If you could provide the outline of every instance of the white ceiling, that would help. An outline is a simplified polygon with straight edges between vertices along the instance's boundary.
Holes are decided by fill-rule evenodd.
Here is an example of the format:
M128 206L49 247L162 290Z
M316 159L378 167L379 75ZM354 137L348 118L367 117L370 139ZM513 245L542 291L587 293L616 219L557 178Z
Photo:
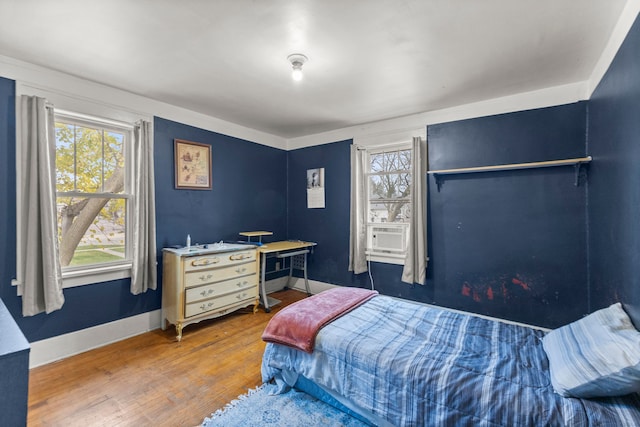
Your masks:
M627 1L623 0L183 0L0 0L0 54L63 72L285 138L291 138L588 80L601 56ZM303 68L305 76L302 82L292 81L287 55L301 52L310 58Z

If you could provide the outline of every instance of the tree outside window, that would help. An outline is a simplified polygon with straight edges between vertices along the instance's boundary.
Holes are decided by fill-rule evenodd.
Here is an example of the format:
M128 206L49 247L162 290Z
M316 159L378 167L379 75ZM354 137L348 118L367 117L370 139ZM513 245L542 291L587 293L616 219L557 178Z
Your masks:
M58 117L56 121L56 184L60 257L62 267L78 267L122 261L127 258L126 239L127 204L125 151L130 132L126 129L110 128Z
M411 171L411 149L400 149L391 151L369 153L369 213L368 222L373 223L404 223L409 222L411 212L410 207Z

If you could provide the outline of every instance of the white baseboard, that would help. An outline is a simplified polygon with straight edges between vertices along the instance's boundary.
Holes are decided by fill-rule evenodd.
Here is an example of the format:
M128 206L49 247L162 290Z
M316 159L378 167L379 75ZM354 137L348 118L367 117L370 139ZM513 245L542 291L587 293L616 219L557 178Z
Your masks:
M475 316L494 321L541 330L548 332L550 329L538 326L499 318L475 313L422 302L410 300L398 297L390 297L401 300L449 311ZM310 291L314 295L323 291L340 286L318 281L309 280ZM299 291L306 292L304 280L303 278L292 279L293 285L291 288ZM286 283L286 279L280 287L271 289L269 286L270 282L267 282L266 286L268 293L277 291L283 289ZM278 280L273 280L272 286L276 286Z
M268 294L282 290L287 286L288 275L280 278L274 279L266 282L265 287ZM309 280L309 285L311 294L316 294L335 287L340 287L337 285L333 285L328 283L311 280ZM304 292L306 292L304 280L303 278L292 277L290 288Z
M125 339L156 329L162 326L161 309L149 312L69 333L30 343L30 368L41 366L53 362ZM286 286L288 277L282 277L274 280L267 281L265 285L268 293L281 290ZM313 294L336 286L325 283L309 280L310 288ZM293 288L306 292L303 278L292 278Z
M282 277L275 279L266 281L265 286L267 294L268 294L282 290L286 286L287 282L288 276L284 276L286 277Z
M33 368L53 362L93 349L159 328L161 324L161 310L156 310L149 312L88 328L31 343L29 368Z
M153 330L161 327L161 309L149 312L62 335L31 343L29 368L41 366L50 363L93 349L97 348ZM268 281L265 285L268 294L284 289L287 283L287 276ZM339 286L313 280L309 280L311 294L315 294ZM292 288L306 293L304 278L292 278ZM498 320L509 323L518 323L484 316L479 316L494 320ZM459 310L447 309L453 311ZM523 326L532 326L519 324Z
M333 288L340 287L340 286L318 281L309 280L309 285L311 294L317 294L323 291ZM305 284L303 278L297 278L294 284L291 288L299 291L306 292Z

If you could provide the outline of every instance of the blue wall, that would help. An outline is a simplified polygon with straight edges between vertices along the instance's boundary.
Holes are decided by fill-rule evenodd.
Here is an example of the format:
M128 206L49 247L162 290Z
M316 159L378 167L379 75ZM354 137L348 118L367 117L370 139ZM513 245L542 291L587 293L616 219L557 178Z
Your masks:
M586 227L586 180L575 186L574 168L570 166L457 175L450 176L442 182L440 192L431 176L429 204L431 220L430 237L432 242L431 263L435 288L435 302L441 305L546 327L555 327L572 321L588 311ZM431 170L541 161L585 157L586 102L428 126L429 166Z
M590 170L589 185L590 253L591 299L594 310L616 301L623 301L627 310L635 314L636 326L640 327L640 104L640 23L637 19L607 72L589 101L589 125L588 140L589 152L595 158Z
M350 179L350 148L351 140L289 151L287 157L289 179L287 197L289 202L288 209L288 238L312 241L318 243L309 259L308 271L310 277L319 281L348 286L353 285L351 274L347 271L348 265L349 233ZM325 167L325 208L307 209L307 180L306 170ZM347 212L345 217L345 207Z
M154 119L155 143L158 267L161 279L161 247L184 243L187 233L191 234L193 242L208 242L220 240L238 240L238 231L260 229L273 230L279 238L286 238L286 152L162 119ZM30 342L52 337L158 309L161 303L161 289L137 296L132 295L129 290L130 283L128 279L64 289L65 303L62 309L47 315L41 314L30 317L21 317L21 302L10 282L15 276L15 141L15 86L14 81L0 78L0 172L1 176L0 195L8 208L0 211L0 231L6 244L0 245L0 296ZM174 189L173 160L173 138L190 140L212 145L213 163L213 189L208 191Z
M286 151L246 141L156 117L154 123L157 238L158 249L172 245L185 245L187 233L191 235L192 243L209 243L221 240L236 241L242 237L237 234L242 231L267 230L274 232L273 238L280 240L287 239L286 222L286 188L287 184ZM212 145L212 190L176 190L174 184L174 138Z
M0 246L0 297L15 318L19 310L15 306L21 302L15 296L15 288L10 286L10 282L15 277L16 271L15 267L16 261L15 251L16 245L15 229L16 225L16 216L15 207L16 203L15 148L15 82L11 80L0 78L0 198L6 208L0 210L0 233L3 237L3 242Z
M0 394L0 424L11 426L26 425L28 394L28 367L29 349L24 342L24 338L8 316L5 306L10 302L19 302L15 296L15 289L10 286L11 279L15 277L15 228L16 224L15 199L15 86L13 81L0 78L0 196L5 208L0 210L0 232L3 242L0 246ZM10 316L17 318L15 310Z
M374 263L371 268L376 288L382 293L547 327L560 326L616 301L623 301L640 328L640 188L640 168L636 165L640 156L640 55L640 24L636 21L608 71L590 100L586 102L428 126L430 169L438 169L592 156L594 160L580 177L580 186L574 186L575 175L572 167L563 167L459 176L446 179L438 193L433 177L429 177L428 228L430 262L425 286L411 286L400 282L400 266ZM290 172L289 181L290 228L296 238L317 239L333 253L343 254L342 262L317 249L312 261L321 267L311 270L311 278L341 285L367 287L371 285L366 274L356 276L346 272L348 249L347 233L349 192L346 142L292 151L289 155ZM336 192L345 205L342 210L328 214L304 208L305 194L301 182L304 170L318 167L328 168L345 182L328 184L327 192ZM322 229L302 219L309 213L322 224Z
M445 180L439 193L429 177L429 253L431 258L425 287L400 282L401 266L374 263L371 268L376 287L381 293L554 328L619 299L635 312L640 313L640 185L640 171L635 162L640 156L640 57L640 32L637 21L590 101L580 103L428 126L430 169L531 161L592 155L594 160L576 188L572 167L564 167L455 177ZM188 232L194 243L216 240L237 240L239 231L261 229L274 231L273 240L292 238L318 241L309 265L310 279L346 286L370 287L369 274L354 275L347 272L349 213L349 140L287 152L155 117L155 145L158 248L183 243ZM22 318L21 303L9 281L15 277L15 83L0 77L0 195L8 208L0 211L0 233L5 241L0 247L0 296L30 342L154 310L160 308L160 290L137 296L130 295L128 279L65 290L66 305L54 314ZM173 179L173 138L211 144L213 151L213 190L175 190ZM307 169L325 167L326 209L307 209L305 183Z
M309 258L309 277L315 280L339 285L371 288L371 281L368 273L355 275L348 271L349 243L350 177L350 140L288 151L289 188L288 192L289 216L289 238L313 241L319 243ZM400 282L402 266L378 263L373 263L370 270L375 289L384 294L425 302L431 302L431 286L413 286ZM325 167L325 209L307 209L306 188L306 170Z
M154 142L157 237L159 265L161 265L161 248L176 245L184 245L188 233L193 244L214 242L222 240L232 241L245 240L238 233L243 231L266 230L275 233L262 241L283 240L287 238L286 209L286 188L287 184L286 151L273 148L156 117L154 121ZM212 145L212 190L176 190L174 183L174 138ZM162 279L162 272L159 268L159 283ZM268 280L276 275L268 275Z
M15 85L13 81L0 78L0 122L1 136L0 171L1 175L0 196L6 208L0 211L0 233L3 237L4 244L0 246L0 281L0 296L27 338L31 342L146 312L159 307L160 292L152 292L136 297L129 293L129 279L67 289L64 293L66 301L63 309L47 315L41 314L30 317L21 317L21 298L16 296L16 288L10 285L11 279L15 278L16 271L15 242L16 217L15 212L16 195L15 184Z
M555 327L575 319L588 311L586 228L586 177L576 188L573 166L565 167L459 176L447 179L439 192L433 180L429 181L428 217L430 262L425 286L406 284L400 281L402 266L372 262L371 271L376 289L385 294L548 327ZM585 157L586 102L428 126L429 168L438 169ZM349 183L349 141L289 151L289 234L297 238L319 241L319 245L311 258L310 275L312 279L346 286L371 287L368 274L354 275L347 271L350 190ZM327 209L306 209L305 170L325 166Z

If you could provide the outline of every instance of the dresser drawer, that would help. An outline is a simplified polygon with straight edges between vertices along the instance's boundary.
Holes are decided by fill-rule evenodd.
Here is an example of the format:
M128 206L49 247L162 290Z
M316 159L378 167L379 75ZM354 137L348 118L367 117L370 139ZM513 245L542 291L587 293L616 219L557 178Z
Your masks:
M225 306L244 301L251 302L257 298L257 287L252 287L254 288L244 290L234 293L212 299L195 302L185 305L185 317L190 317L220 308Z
M245 263L230 265L226 267L196 271L192 271L185 274L185 287L187 288L221 281L240 276L255 274L256 270L256 263L254 262Z
M256 250L249 250L247 251L239 251L199 256L189 257L184 260L184 266L185 272L195 271L226 266L251 261L255 261L256 257Z
M187 289L185 295L185 300L187 304L200 300L217 297L230 293L251 288L256 286L256 274L253 275L237 278L202 286L194 287Z

